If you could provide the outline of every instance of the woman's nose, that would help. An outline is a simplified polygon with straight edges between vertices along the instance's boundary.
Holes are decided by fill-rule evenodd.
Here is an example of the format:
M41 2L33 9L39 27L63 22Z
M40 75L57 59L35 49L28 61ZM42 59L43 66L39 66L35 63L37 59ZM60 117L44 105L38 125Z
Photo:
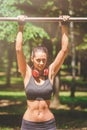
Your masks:
M41 66L43 63L42 59L40 62Z

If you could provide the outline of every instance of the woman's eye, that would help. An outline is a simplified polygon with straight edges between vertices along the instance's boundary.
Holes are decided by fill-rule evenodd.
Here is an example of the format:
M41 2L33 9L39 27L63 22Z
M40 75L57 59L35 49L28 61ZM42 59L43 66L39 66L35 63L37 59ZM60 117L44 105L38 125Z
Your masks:
M46 60L43 60L43 64L45 61Z
M39 58L38 60L37 58L37 62L40 62Z
M37 62L41 62L42 61L43 63L47 60L43 59L44 60L37 59Z

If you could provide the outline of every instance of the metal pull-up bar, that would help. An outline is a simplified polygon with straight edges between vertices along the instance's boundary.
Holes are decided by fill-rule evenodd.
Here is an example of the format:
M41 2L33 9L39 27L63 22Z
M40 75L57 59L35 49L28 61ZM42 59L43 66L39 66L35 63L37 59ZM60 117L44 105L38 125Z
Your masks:
M63 21L63 18L55 17L26 17L24 20L27 22L54 22ZM74 22L87 22L87 17L70 17L68 21L69 22L73 21ZM15 17L0 17L0 21L12 21L16 22L19 21L19 18Z

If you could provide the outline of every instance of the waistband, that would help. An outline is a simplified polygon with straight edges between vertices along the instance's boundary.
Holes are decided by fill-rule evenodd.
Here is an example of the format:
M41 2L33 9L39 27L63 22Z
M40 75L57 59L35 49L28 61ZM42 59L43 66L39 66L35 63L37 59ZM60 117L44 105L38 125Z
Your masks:
M41 122L36 122L28 121L24 119L22 121L22 128L21 126L22 129L20 130L34 130L32 129L37 130L49 130L53 128L53 130L56 130L56 125L55 118L52 119L47 121Z

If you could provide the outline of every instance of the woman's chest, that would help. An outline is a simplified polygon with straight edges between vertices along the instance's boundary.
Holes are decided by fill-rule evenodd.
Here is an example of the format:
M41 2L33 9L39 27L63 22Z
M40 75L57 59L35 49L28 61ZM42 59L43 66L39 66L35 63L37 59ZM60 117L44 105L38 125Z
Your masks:
M27 86L26 87L25 91L26 91L27 98L30 99L34 100L37 99L43 99L47 100L50 99L51 95L53 91L53 87L48 78L46 81L41 81L40 83L36 83L35 80L31 79L30 80Z

